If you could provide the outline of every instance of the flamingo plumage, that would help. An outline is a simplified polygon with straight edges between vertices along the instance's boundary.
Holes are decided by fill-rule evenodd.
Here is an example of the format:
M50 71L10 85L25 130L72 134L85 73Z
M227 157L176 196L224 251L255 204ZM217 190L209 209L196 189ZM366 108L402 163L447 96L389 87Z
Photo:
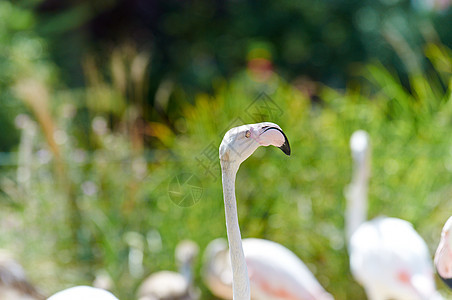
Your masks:
M436 251L434 261L438 274L442 280L446 283L448 287L452 289L452 215L446 222L442 230L440 242Z
M179 272L165 271L159 271L147 277L138 288L137 296L138 300L163 300L167 299L180 300L193 300L199 298L199 293L193 286L193 264L199 252L199 248L197 244L190 240L183 240L176 245L175 254L176 260L179 266Z
M354 165L354 171L351 183L346 192L347 203L346 220L346 229L351 271L356 280L363 286L369 299L374 300L396 299L409 300L423 300L442 299L435 287L432 264L427 245L409 222L398 218L378 217L370 221L366 221L367 207L367 197L368 181L370 173L370 142L369 135L364 131L360 130L352 134L350 143Z
M87 300L119 300L112 293L103 289L86 286L76 286L61 291L56 293L46 300L82 300L80 299Z
M242 240L242 244L250 278L251 298L264 300L313 299L332 300L333 298L320 284L306 266L295 254L285 247L275 242L263 239L249 238ZM232 276L228 250L226 241L220 238L213 241L207 246L204 259L205 264L203 273L205 282L214 295L223 299L232 299Z

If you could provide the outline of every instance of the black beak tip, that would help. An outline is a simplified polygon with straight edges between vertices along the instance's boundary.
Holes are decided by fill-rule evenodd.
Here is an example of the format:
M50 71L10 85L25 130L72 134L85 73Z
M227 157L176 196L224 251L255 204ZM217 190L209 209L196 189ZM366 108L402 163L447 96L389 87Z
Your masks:
M279 147L286 155L290 156L291 152L290 146L288 140L286 139L283 145Z
M269 127L267 128L266 128L264 132L265 132L272 129L277 130L284 136L284 141L283 145L279 147L286 155L290 156L291 152L291 151L290 147L289 142L285 134L280 128L274 127Z

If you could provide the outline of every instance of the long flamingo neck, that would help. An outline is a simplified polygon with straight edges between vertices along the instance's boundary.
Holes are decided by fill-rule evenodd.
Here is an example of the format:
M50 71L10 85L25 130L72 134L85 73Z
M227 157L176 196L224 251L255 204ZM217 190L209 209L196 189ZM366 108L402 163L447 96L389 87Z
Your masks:
M190 262L186 261L182 263L179 269L179 273L183 276L189 285L191 288L191 286L193 282L192 265Z
M237 205L235 195L235 180L238 169L238 165L225 161L221 161L222 175L223 190L225 209L226 223L229 247L233 276L233 300L250 300L250 287L246 262L242 246L241 236L239 227L237 211Z
M366 221L367 217L368 199L368 184L370 169L368 158L366 157L364 161L360 162L355 165L351 183L350 183L347 194L346 223L347 242L349 242L352 235L359 226Z

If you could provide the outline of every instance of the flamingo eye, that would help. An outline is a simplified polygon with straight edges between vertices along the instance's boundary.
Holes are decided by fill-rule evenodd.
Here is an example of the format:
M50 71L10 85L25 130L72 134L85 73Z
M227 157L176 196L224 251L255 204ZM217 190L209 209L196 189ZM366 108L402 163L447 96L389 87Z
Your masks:
M251 136L251 133L248 129L245 134L245 137L248 138Z

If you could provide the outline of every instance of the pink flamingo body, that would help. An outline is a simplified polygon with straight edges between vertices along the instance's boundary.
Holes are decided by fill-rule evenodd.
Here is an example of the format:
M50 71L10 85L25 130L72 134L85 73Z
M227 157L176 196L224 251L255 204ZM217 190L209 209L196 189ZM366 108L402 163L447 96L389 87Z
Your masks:
M448 287L452 289L452 231L451 233L452 227L452 215L446 222L443 228L441 235L441 239L435 254L435 258L434 260L435 264L438 274L443 281L448 285Z
M275 242L263 239L248 238L242 240L242 243L250 281L251 295L251 299L274 300L310 300L321 299L330 300L334 298L328 293L327 293L307 267L294 253L285 247ZM222 239L218 239L211 242L207 248L206 253L206 266L204 274L205 281L211 290L215 295L224 299L232 299L232 290L231 273L229 255L226 242Z
M47 300L105 300L119 300L113 294L103 289L86 286L76 286L61 291L48 298Z
M354 171L351 183L346 192L347 203L346 218L346 227L351 271L356 280L363 286L369 299L376 300L396 299L401 300L425 300L442 299L441 295L436 291L431 258L426 243L409 222L398 218L380 217L366 222L368 180L370 173L370 143L368 134L361 130L352 134L350 144L354 161Z

